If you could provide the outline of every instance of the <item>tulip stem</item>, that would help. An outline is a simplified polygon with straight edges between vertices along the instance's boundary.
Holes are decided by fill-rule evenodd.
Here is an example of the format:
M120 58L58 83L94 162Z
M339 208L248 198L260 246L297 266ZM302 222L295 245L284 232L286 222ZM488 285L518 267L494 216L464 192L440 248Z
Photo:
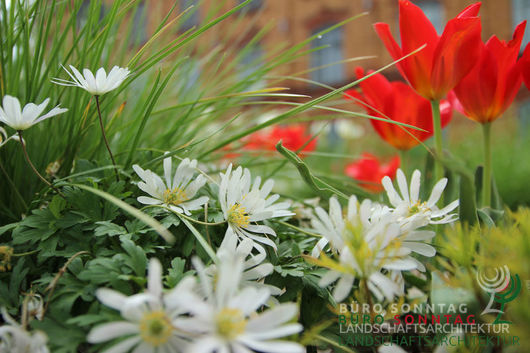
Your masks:
M115 160L109 145L106 135L104 126L100 109L99 99L98 95L93 96L95 97L98 115L100 126L102 133L103 139L113 164L116 177L116 179L119 183L119 177L117 169Z
M21 130L16 131L18 134L20 143L26 160L28 164L36 175L48 186L64 199L66 200L66 198L64 194L63 194L55 187L45 178L41 175L31 161L31 160L27 152L26 146L23 139Z
M444 175L443 165L440 159L442 157L443 149L442 131L440 111L439 100L431 100L432 113L433 119L433 126L435 142L435 152L436 156L435 165L435 181L442 179Z
M491 122L486 123L482 124L483 130L484 154L484 160L483 181L482 185L483 191L483 207L491 207L491 181L492 177L491 156Z
M403 150L399 149L398 151L400 159L400 167L405 174L406 175L408 175L408 155L407 150Z

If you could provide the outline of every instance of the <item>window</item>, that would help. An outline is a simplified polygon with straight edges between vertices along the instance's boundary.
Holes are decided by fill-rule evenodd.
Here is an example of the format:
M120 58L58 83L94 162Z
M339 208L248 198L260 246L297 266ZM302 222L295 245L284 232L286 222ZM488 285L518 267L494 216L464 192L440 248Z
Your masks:
M258 44L248 50L241 58L239 62L240 71L240 75L243 79L251 75L255 72L262 66L263 62L262 63L263 57L263 50L259 44Z
M260 9L263 5L263 0L253 0L242 9L242 11L256 11ZM240 4L244 2L246 0L238 0L239 5Z
M513 22L512 24L514 28L521 22L525 20L530 19L530 1L526 0L512 0L512 14ZM521 52L530 41L530 34L529 23L527 26L525 33L521 46Z
M311 42L312 49L324 46L324 48L315 51L311 53L310 62L311 68L316 70L311 72L311 79L318 82L329 84L333 84L343 82L345 79L343 63L337 63L344 59L343 54L343 47L344 31L342 27L340 27L320 36ZM314 31L313 34L314 35L324 30L330 26L328 25Z
M79 29L86 25L88 17L92 8L91 5L92 7L90 0L83 0L77 14L77 21L78 19L77 25L78 29ZM105 5L102 3L99 9L100 14L99 15L99 21L101 21L104 17L106 12Z
M190 29L195 26L198 26L200 22L199 9L199 0L180 0L180 10L183 12L191 6L193 6L187 13L183 15L183 19L181 21L181 30L186 31Z
M238 65L238 75L242 81L248 81L249 85L248 89L253 90L261 89L265 87L265 83L261 74L254 77L250 77L255 73L262 68L263 64L264 52L262 47L258 43L256 45L247 50L247 51L240 59Z
M147 13L144 0L142 0L138 5L135 13L133 19L133 26L131 34L131 39L130 37L131 44L144 44L148 40L147 29Z
M420 7L431 22L434 26L439 35L443 32L444 26L444 16L442 4L437 0L422 0L415 3Z

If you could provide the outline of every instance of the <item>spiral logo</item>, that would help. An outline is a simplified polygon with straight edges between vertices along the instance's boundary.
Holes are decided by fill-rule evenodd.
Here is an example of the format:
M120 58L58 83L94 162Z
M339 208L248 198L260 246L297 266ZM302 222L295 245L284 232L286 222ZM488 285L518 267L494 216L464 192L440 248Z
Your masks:
M477 281L480 287L485 291L489 293L498 293L503 291L509 287L511 277L509 269L505 264L503 267L494 268L493 271L489 271L495 274L487 273L488 271L477 271Z
M476 276L478 284L482 289L490 295L490 299L488 304L481 315L494 313L498 314L493 324L504 323L510 323L509 321L501 320L505 307L507 303L516 299L521 290L521 280L517 274L514 275L510 274L509 268L505 265L488 271L478 271Z

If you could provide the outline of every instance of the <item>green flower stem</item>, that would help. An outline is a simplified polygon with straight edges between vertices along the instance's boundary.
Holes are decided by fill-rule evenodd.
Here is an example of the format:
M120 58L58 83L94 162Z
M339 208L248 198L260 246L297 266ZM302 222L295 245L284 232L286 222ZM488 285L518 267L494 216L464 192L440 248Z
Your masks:
M34 251L30 251L21 253L11 254L11 257L19 257L31 255L39 252L41 250L32 250Z
M484 153L484 160L483 183L482 187L483 189L483 207L491 207L491 181L492 177L491 158L491 123L490 122L482 124L483 131Z
M179 214L178 213L179 217L184 218L192 222L206 226L210 226L221 225L226 223L226 221L217 222L213 223L205 222L197 220L191 217L187 216L183 214ZM169 211L169 208L165 208L168 209Z
M179 216L182 221L188 228L206 252L210 257L214 263L218 262L217 256L212 248L200 233L186 218L182 217L182 214L181 214L174 212L177 216Z
M40 174L31 161L31 160L27 152L27 151L22 135L22 131L18 130L19 141L22 147L23 152L26 160L28 164L36 175L48 186L64 199L66 200L66 197L55 187L46 179Z
M113 164L116 177L116 180L119 181L119 177L117 169L115 160L111 150L107 139L103 122L100 109L99 96L95 94L94 98L95 97L98 115L100 126L103 138L105 144Z
M276 222L285 226L293 229L302 233L318 238L322 238L322 236L318 234L305 230L294 225L290 224L286 222L280 221L276 221Z
M435 150L436 154L435 167L435 181L440 180L444 175L443 166L440 160L441 156L442 158L443 149L442 130L440 113L439 100L431 100L432 113L433 121L433 126L435 142Z
M408 151L399 149L398 151L400 159L400 167L407 176L408 174Z

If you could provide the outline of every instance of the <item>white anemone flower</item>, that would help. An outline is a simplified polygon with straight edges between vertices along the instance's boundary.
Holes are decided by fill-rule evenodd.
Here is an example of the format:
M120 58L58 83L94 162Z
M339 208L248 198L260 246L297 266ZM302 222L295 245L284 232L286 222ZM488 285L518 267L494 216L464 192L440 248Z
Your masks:
M49 97L42 102L42 103L38 105L31 103L26 104L23 109L22 109L18 98L8 95L3 97L2 107L0 107L0 122L4 123L17 131L25 130L38 123L44 120L67 111L68 110L57 106L44 115L41 115L50 101Z
M224 217L228 224L228 228L223 243L229 241L235 237L241 240L247 238L270 246L276 249L275 243L265 235L276 236L275 230L265 225L255 223L277 217L282 217L294 215L294 213L288 210L290 204L287 202L276 202L280 196L276 194L270 195L274 184L273 180L267 180L261 187L261 178L257 177L252 184L250 170L239 167L233 172L231 163L226 172L221 174L221 181L219 189L219 200ZM264 252L263 246L255 243L255 247L262 252Z
M270 296L270 291L266 288L247 287L242 289L238 289L242 274L243 262L240 257L235 257L229 260L220 262L217 281L213 283L208 277L202 264L198 259L194 259L194 263L198 272L204 295L197 295L194 301L187 298L180 298L181 305L186 306L191 316L180 320L177 327L188 330L194 339L185 349L185 353L226 353L230 352L247 353L258 351L262 353L305 353L305 348L300 344L279 339L300 332L303 328L299 323L289 322L297 316L298 309L295 303L284 303L263 311L259 310L266 304Z
M325 257L318 262L323 266L331 269L320 281L320 286L327 286L338 280L333 293L334 298L338 301L343 300L350 292L356 278L365 282L371 292L380 300L386 298L390 300L395 296L403 294L403 286L400 280L401 272L416 269L418 261L410 256L411 250L403 245L402 230L399 224L395 221L389 208L367 200L359 204L356 197L352 196L349 200L347 212L343 215L342 208L335 197L330 198L330 209L328 213L320 207L315 210L316 215L312 220L313 227L322 237L317 243L312 253L313 257L318 257L328 244L333 253L338 254L338 262ZM382 270L391 271L391 276L383 275Z
M83 69L83 75L74 66L69 65L72 72L69 72L66 68L62 67L72 79L71 81L56 78L51 81L59 85L79 87L85 90L95 96L100 96L119 87L130 74L129 68L122 68L115 65L108 74L108 76L104 68L99 68L95 75L88 69Z
M86 338L89 343L100 343L120 338L126 338L102 352L123 353L128 352L134 348L133 352L151 353L166 352L181 352L181 348L186 344L185 339L186 335L175 328L175 323L183 312L168 299L174 297L186 296L186 292L192 289L195 280L191 277L187 277L180 281L176 287L167 293L163 293L162 278L162 269L158 260L152 259L149 264L148 275L148 290L144 293L136 294L128 297L114 290L103 288L97 290L96 296L105 305L119 311L125 321L121 321L102 324L92 329Z
M403 288L394 276L390 277L381 273L381 270L394 271L409 271L417 268L417 264L410 256L410 249L401 246L401 242L397 239L400 233L399 224L379 222L369 233L363 233L353 228L347 228L348 237L343 248L339 252L339 260L320 280L320 286L325 287L338 280L333 292L333 296L337 302L344 300L352 289L356 278L365 283L372 294L381 302L384 298L391 300L398 295L403 295ZM329 258L325 263L330 262Z
M0 327L0 353L49 353L46 343L47 343L47 337L43 332L39 331L29 332L23 329L21 325L14 320L7 312L4 307L2 310L2 316L6 324Z
M205 196L194 198L199 190L206 183L206 179L202 174L196 175L197 160L184 159L177 168L174 175L172 177L172 159L169 157L163 160L165 182L156 174L149 170L144 170L137 165L133 165L133 169L142 180L138 185L140 189L151 196L141 196L137 198L138 202L148 205L164 205L176 212L191 215L190 211L201 209L202 206L207 203L209 198Z
M447 178L440 179L434 186L430 196L426 202L419 199L421 173L418 169L413 172L409 188L406 178L402 170L398 168L397 175L397 181L401 196L395 189L390 178L386 176L381 180L388 196L390 202L394 208L393 212L402 226L409 230L415 229L430 224L445 224L454 222L458 219L458 215L449 213L457 208L460 200L456 200L441 209L438 208L436 204L440 198L448 182Z
M259 289L265 287L271 292L271 295L281 295L284 291L279 288L269 284L264 284L264 278L269 275L274 271L274 266L270 263L263 263L266 257L265 253L259 252L253 255L254 242L250 239L246 238L237 246L237 240L234 236L230 241L225 242L222 247L218 248L217 255L219 261L224 262L229 261L233 258L237 257L243 259L243 271L239 287L242 288L251 286ZM206 268L206 274L214 280L218 274L218 267L215 263Z
M329 215L323 208L319 207L315 208L315 215L311 218L311 223L316 232L322 236L312 251L312 257L318 257L329 242L331 250L336 252L342 249L344 245L344 233L347 225L359 227L363 232L370 233L373 224L375 224L383 218L389 216L389 211L388 207L377 204L366 198L359 206L356 196L352 195L349 199L346 215L343 215L341 206L335 197L330 198L329 203Z

